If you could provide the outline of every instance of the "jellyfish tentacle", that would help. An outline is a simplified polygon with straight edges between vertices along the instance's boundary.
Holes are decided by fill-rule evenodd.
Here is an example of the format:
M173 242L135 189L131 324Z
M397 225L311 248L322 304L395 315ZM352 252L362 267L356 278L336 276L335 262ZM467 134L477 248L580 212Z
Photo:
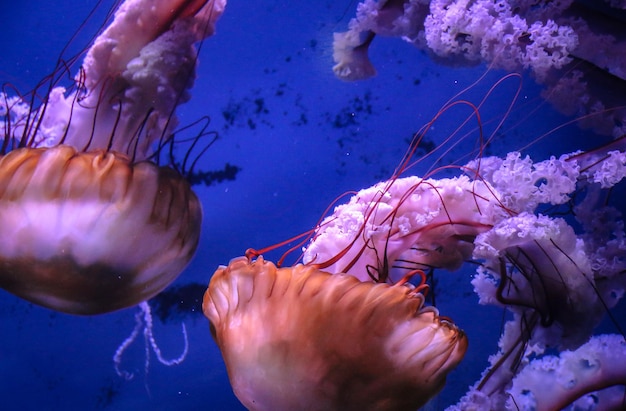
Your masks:
M144 374L146 377L149 373L150 359L150 347L154 353L157 359L160 363L166 366L170 366L177 365L184 361L188 353L189 346L186 328L184 322L182 325L182 333L184 342L184 346L181 354L177 357L170 359L164 357L153 335L153 319L149 302L145 301L138 304L139 311L135 315L135 325L130 335L119 345L114 354L113 358L114 368L118 376L122 377L126 380L130 380L134 378L134 373L122 369L121 365L123 356L126 351L136 340L141 332L143 334L145 347Z
M391 182L382 182L353 196L347 204L337 206L333 214L325 219L319 226L314 237L305 250L303 260L305 264L311 262L315 255L315 265L331 272L346 272L366 281L367 266L379 267L379 252L387 258L389 267L393 267L398 259L419 261L419 266L455 269L471 256L473 244L465 240L475 238L478 234L490 230L496 220L509 213L501 206L496 191L486 182L470 180L466 175L451 179L423 179L416 177L393 178ZM417 257L416 249L425 250ZM399 279L392 276L386 281L395 281Z

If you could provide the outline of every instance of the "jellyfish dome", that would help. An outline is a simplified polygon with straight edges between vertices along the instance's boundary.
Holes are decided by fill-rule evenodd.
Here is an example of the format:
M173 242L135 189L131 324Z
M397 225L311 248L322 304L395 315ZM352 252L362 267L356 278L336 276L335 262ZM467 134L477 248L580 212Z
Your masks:
M467 340L463 332L448 320L442 318L434 307L424 307L424 295L407 286L362 282L350 275L332 274L321 271L312 266L297 265L289 268L279 268L260 257L254 261L241 257L231 261L227 267L220 267L213 276L203 302L203 311L210 321L212 333L223 355L235 394L249 410L416 410L443 388L447 375L462 359L467 348Z
M67 145L46 149L23 149L15 150L0 158L0 235L1 287L23 298L52 309L75 314L96 314L134 305L151 297L167 286L183 269L195 251L200 232L201 206L189 184L170 168L157 166L148 162L132 163L123 155L104 151L79 152Z

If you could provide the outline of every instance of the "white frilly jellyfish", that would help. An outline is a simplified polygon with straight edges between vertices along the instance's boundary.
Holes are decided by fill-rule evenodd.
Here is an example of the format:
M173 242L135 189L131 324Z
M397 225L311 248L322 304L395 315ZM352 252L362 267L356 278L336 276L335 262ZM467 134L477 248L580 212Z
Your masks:
M561 112L569 116L579 116L580 124L601 134L619 137L625 133L626 110L622 98L626 91L626 46L623 34L623 13L626 6L620 1L591 2L568 0L556 2L539 2L530 0L364 0L358 4L356 14L350 21L346 32L334 33L333 70L338 78L349 81L360 80L375 75L376 71L368 56L368 49L376 35L400 38L423 51L436 61L457 67L487 63L492 68L515 72L527 71L546 89L541 95Z
M52 76L50 87L39 107L35 107L40 88L32 92L32 100L0 94L0 108L4 117L3 154L0 158L0 213L1 251L0 286L20 297L52 309L73 314L97 314L135 305L156 295L177 277L192 257L198 244L202 214L200 202L183 176L171 168L160 166L150 161L170 138L176 122L175 107L188 99L187 89L193 84L197 54L193 44L214 33L214 23L223 12L225 1L166 1L128 0L119 7L112 22L96 39L87 54L70 91L56 84L58 76Z
M6 118L4 144L20 147L50 147L60 144L70 145L81 151L101 149L127 154L136 161L152 158L156 146L165 144L177 124L174 108L189 99L188 89L193 85L198 54L193 44L215 33L215 23L223 12L226 2L217 0L185 1L156 1L128 0L120 5L111 24L98 36L90 47L75 79L76 84L70 92L63 87L51 83L41 107L35 108L21 98L2 95L2 104ZM57 75L52 77L52 81L59 81Z

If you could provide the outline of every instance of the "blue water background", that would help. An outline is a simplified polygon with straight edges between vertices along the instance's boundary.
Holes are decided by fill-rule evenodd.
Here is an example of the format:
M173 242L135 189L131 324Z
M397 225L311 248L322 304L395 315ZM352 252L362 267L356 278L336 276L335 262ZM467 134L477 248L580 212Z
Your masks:
M174 285L207 284L215 268L242 254L249 247L265 247L312 228L328 204L341 193L366 187L391 176L414 132L436 115L444 103L486 73L486 79L471 90L468 97L477 103L504 73L481 66L453 69L432 63L428 56L400 40L379 38L372 44L371 57L379 72L374 79L353 83L340 82L332 73L332 32L345 30L356 5L347 1L231 1L217 26L217 34L203 43L192 100L178 110L182 125L204 116L211 116L211 128L221 136L199 163L202 169L220 169L226 162L242 168L236 179L207 187L195 187L205 209L201 242L196 257ZM155 318L154 334L165 356L176 357L182 348L181 321L188 327L190 350L185 363L172 367L162 366L152 356L148 374L144 373L145 352L142 339L136 342L124 356L123 368L136 374L132 381L122 380L113 370L112 357L118 345L128 336L134 325L136 307L101 316L84 318L61 314L28 303L0 291L0 395L3 410L142 410L243 410L231 391L219 351L210 336L207 320L198 312L173 316L165 322ZM0 11L0 34L4 43L0 67L0 80L27 91L54 68L58 55L90 12L92 2L31 0L4 3ZM501 310L479 306L469 283L474 268L468 267L453 273L438 272L437 304L442 313L454 319L468 334L471 346L464 362L449 377L449 385L430 406L437 411L456 401L487 365L487 354L495 352L502 319ZM516 109L489 151L495 155L512 151L568 120L541 102L538 86L525 77ZM526 150L537 160L592 144L588 134L574 127L561 130ZM518 82L512 79L492 95L482 115L488 133L491 119L499 116L514 97ZM431 138L435 145L468 116L469 109L461 107L450 111L432 130ZM446 164L462 163L462 156L476 148L478 132L472 131L467 140L450 151L442 161ZM91 18L66 55L79 50L101 23L107 3ZM427 161L413 169L416 174L424 173L432 164ZM266 256L276 260L278 252Z

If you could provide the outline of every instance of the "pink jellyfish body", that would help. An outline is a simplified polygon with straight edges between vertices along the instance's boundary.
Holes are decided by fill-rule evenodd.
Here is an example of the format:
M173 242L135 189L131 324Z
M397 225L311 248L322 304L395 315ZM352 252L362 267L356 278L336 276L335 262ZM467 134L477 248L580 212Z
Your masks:
M111 24L97 38L90 48L76 77L76 87L71 91L53 83L38 109L23 98L0 95L4 118L4 154L0 159L0 230L2 234L0 286L25 299L52 309L73 314L97 314L135 305L156 295L177 277L192 257L198 244L202 214L200 202L183 176L172 168L160 166L149 160L170 138L177 121L173 113L177 105L188 99L187 89L193 84L197 56L193 44L214 33L214 24L224 10L225 1L160 1L128 0L119 7Z
M484 62L495 68L514 72L527 71L545 88L542 96L564 114L579 116L580 124L594 129L597 133L619 137L625 133L626 109L623 104L626 76L625 40L623 34L623 2L609 1L593 3L569 0L557 3L545 2L498 0L457 1L453 0L366 0L358 4L356 14L351 20L346 31L335 33L333 45L334 71L338 78L349 82L374 76L377 72L368 55L368 49L376 36L397 37L424 51L436 61L454 66L478 64Z

